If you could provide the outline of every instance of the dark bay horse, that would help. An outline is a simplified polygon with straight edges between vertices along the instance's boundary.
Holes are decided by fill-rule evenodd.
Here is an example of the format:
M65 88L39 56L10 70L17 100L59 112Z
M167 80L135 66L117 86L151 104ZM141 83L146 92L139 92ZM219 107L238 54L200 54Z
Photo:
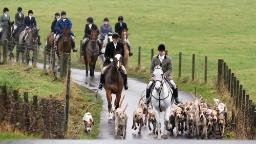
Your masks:
M121 96L123 88L123 79L121 74L119 70L121 66L122 62L122 57L120 54L116 54L113 61L110 64L106 70L104 74L105 74L105 78L104 80L105 82L104 87L106 92L107 102L108 100L108 105L109 119L111 119L113 118L112 101L112 94L114 94L116 95L115 104L115 108L116 110L119 106Z
M62 34L59 38L57 46L57 49L58 61L60 68L60 76L62 80L67 74L67 63L70 56L71 51L72 47L72 42L70 34L71 33L70 29L65 27L62 32ZM56 73L58 72L55 72L55 76L56 78Z
M24 39L25 43L24 43L25 48L26 64L28 65L29 63L31 58L30 57L30 52L31 50L33 54L32 59L32 63L33 67L35 67L37 62L38 50L39 46L38 48L38 32L39 30L35 28L29 28L27 34L26 34Z
M128 38L128 30L126 29L124 29L121 34L121 42L123 43L124 47L124 56L123 60L124 62L124 66L127 67L128 65L129 53L128 42L127 44Z
M98 42L97 44L98 32L96 31L92 31L90 36L89 38L89 42L87 44L86 48L84 43L83 47L84 49L85 48L85 50L84 55L84 59L86 70L86 76L88 76L88 66L90 70L90 77L93 78L94 78L95 75L94 74L96 64L97 58L98 60L99 50L100 50L99 47Z

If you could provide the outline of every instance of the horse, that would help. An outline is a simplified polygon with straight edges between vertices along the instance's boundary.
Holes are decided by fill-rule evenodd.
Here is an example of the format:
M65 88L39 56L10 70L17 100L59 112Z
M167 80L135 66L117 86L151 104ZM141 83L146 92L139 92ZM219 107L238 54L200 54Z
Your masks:
M100 50L99 47L98 42L97 44L98 32L96 31L92 31L89 38L89 42L87 43L86 48L85 48L85 44L83 44L83 49L86 49L85 50L84 55L84 59L86 70L86 76L88 76L88 67L89 65L90 73L90 77L93 78L95 77L94 73L97 59L98 59L99 51Z
M48 34L45 47L44 52L44 72L47 73L46 66L48 62L49 66L49 67L52 73L53 72L54 74L55 67L56 57L56 53L55 55L56 51L54 45L54 33L49 33L51 34Z
M116 54L113 60L109 65L108 67L105 71L104 82L104 88L106 92L107 102L108 100L108 105L109 119L111 119L113 118L112 101L112 94L114 94L116 95L115 104L115 108L116 110L119 106L121 96L123 88L123 80L121 72L119 70L121 66L122 62L122 58L121 54Z
M30 28L26 31L28 31L26 35L25 36L24 40L25 42L24 41L25 51L25 57L26 55L25 62L28 66L29 65L30 57L30 52L31 50L33 54L32 59L32 66L35 67L37 62L38 46L38 32L39 30L35 28Z
M173 91L170 89L169 89L168 85L165 79L164 78L162 67L158 66L157 65L154 69L153 74L153 78L155 82L153 89L151 93L151 102L155 111L157 112L157 135L158 139L161 139L161 128L162 124L161 120L163 120L167 121L169 119L165 118L167 113L168 113L168 109L171 105L173 102L173 97L172 99ZM167 134L166 127L163 132L164 132L164 138L167 138ZM164 112L164 118L162 115L161 117L161 112Z
M123 43L124 47L124 59L123 57L124 62L124 66L127 67L128 65L129 52L128 43L127 44L128 40L128 30L126 29L124 29L121 34L121 42Z
M68 59L70 56L71 51L72 47L72 46L71 42L72 44L71 35L70 37L71 30L69 28L65 27L62 32L63 32L61 36L59 38L57 45L57 50L56 50L58 57L58 63L60 67L60 75L61 79L65 77L67 73L67 65ZM57 77L56 73L57 75L56 68L54 74L55 78Z
M10 43L12 38L12 34L14 23L15 22L11 22L9 21L8 27L6 29L2 29L1 32L1 43L0 41L2 48L2 50L0 52L0 61L2 56L3 58L3 63L6 63L7 61L7 56L9 56L9 60L10 60L14 57L12 52L13 48L12 50Z

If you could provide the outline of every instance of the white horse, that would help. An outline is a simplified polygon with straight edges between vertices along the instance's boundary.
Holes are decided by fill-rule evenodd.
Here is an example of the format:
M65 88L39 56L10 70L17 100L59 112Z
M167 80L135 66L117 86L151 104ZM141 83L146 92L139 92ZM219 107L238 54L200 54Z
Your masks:
M167 83L165 79L164 78L162 67L158 66L157 65L154 69L153 74L153 78L155 82L155 84L151 93L151 101L155 111L157 112L157 134L158 139L161 139L161 126L164 125L164 121L168 121L167 117L168 109L171 105L173 103L172 98L173 91L169 88ZM166 128L164 128L163 133L163 138L167 138L167 132ZM163 117L162 112L164 112L164 116Z

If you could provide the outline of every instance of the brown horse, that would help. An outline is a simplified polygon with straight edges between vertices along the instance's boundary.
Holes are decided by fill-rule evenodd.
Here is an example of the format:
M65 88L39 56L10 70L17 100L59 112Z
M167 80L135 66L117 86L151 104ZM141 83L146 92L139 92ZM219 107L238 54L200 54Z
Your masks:
M124 62L124 66L127 67L128 65L129 52L128 43L127 44L128 38L128 30L126 29L124 29L121 34L121 42L123 43L124 47L124 56L123 60Z
M38 45L38 32L39 30L35 28L30 28L27 33L24 39L25 47L26 64L28 65L31 58L30 57L30 51L34 52L33 53L32 60L32 64L35 68L37 62L38 48L39 48Z
M123 88L123 79L121 74L119 70L121 66L122 62L122 57L120 54L116 54L118 55L115 55L114 59L110 64L106 70L105 73L104 79L105 83L104 86L106 93L108 104L109 119L111 119L113 118L112 103L112 94L114 94L116 95L115 104L115 108L116 110L119 106L121 96Z
M62 32L63 32L61 36L59 38L57 46L58 61L60 68L60 75L61 79L65 77L67 73L67 65L68 59L70 55L72 47L71 42L72 44L71 35L70 37L70 32L71 32L69 28L64 28ZM55 78L56 76L56 71L55 73Z
M47 72L46 67L47 63L49 64L49 68L50 68L52 72L54 72L56 59L55 55L54 40L54 33L49 33L51 34L48 34L46 43L44 51L44 70L46 74Z
M89 38L89 42L87 43L86 48L85 48L85 44L83 45L83 49L85 49L85 50L84 55L84 59L86 70L86 76L88 76L88 67L89 65L90 73L90 77L93 78L94 78L95 75L94 74L96 63L96 62L98 58L99 50L100 50L99 47L98 42L97 44L98 32L96 31L92 31Z

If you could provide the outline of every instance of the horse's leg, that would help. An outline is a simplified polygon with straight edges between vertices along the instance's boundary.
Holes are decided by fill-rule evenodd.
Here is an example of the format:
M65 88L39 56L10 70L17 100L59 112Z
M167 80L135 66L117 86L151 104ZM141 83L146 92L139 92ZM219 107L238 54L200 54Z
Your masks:
M115 105L115 109L119 108L119 105L121 97L121 93L117 93L119 94L116 94Z
M20 59L19 60L20 55L19 57L20 53L20 49L18 48L20 48L17 44L16 46L16 63L19 63Z
M29 62L29 52L28 48L25 48L25 62L28 66Z
M46 68L47 58L47 46L48 48L47 44L44 49L44 71L45 75L47 72Z
M110 94L112 94L110 90L106 90L106 93L108 105L109 119L112 119L113 117L113 115L111 115L112 111L112 103L111 105L112 101L112 95Z
M88 60L86 54L84 56L84 60L86 71L86 77L88 77Z
M160 116L160 112L158 112L157 123L157 138L160 139L161 139L161 129Z

